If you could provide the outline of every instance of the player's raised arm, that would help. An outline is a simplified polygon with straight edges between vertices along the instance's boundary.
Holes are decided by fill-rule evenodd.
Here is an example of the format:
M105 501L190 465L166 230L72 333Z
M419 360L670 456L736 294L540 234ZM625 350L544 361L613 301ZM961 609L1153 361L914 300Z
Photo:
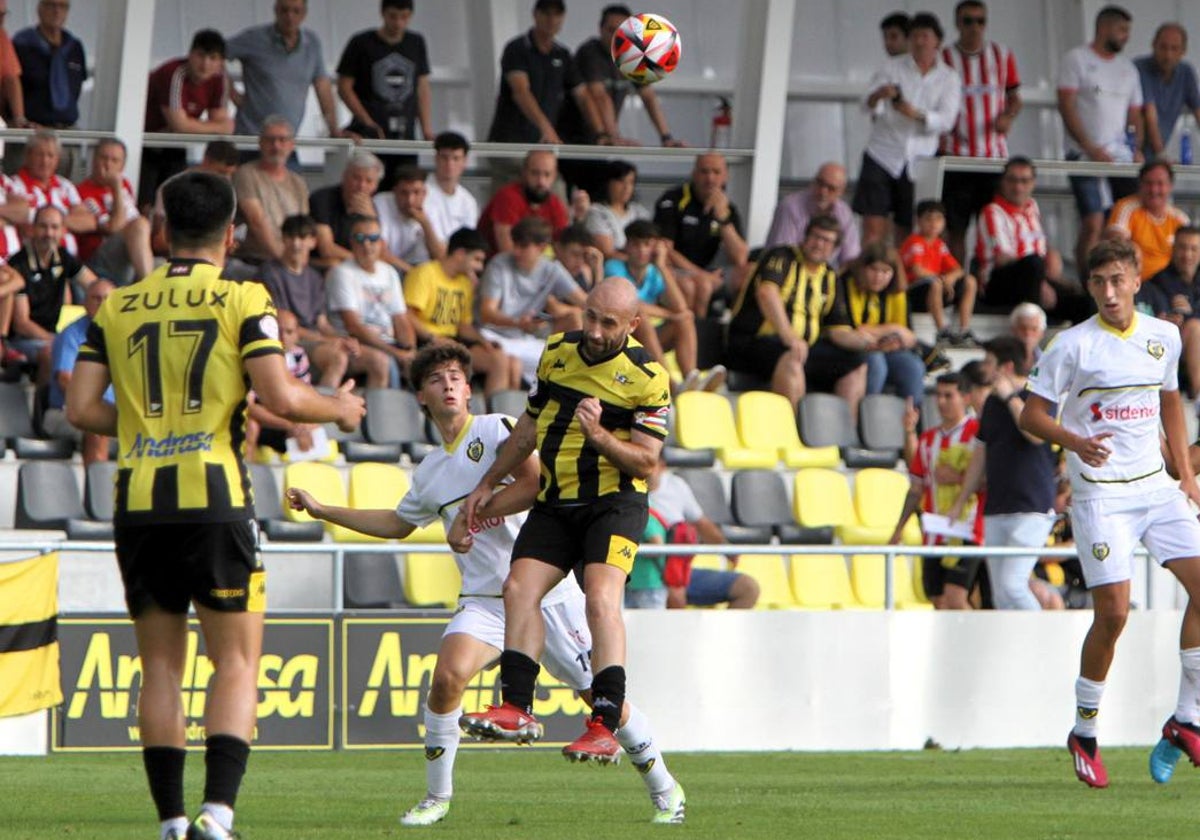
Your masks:
M366 535L387 539L403 539L415 530L416 526L400 518L394 509L356 509L322 504L306 491L299 488L290 488L287 493L287 502L293 510L304 511L314 518L342 526Z
M352 431L357 428L365 413L365 400L352 392L354 381L345 382L331 397L322 394L297 378L288 371L281 357L276 354L247 359L244 363L259 401L272 412L292 421L314 423L334 422L344 431Z

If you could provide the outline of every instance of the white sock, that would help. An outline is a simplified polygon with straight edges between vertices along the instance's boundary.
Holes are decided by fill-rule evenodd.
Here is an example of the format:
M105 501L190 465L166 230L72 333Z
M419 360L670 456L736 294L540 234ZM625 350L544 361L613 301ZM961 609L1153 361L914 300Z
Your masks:
M231 831L233 826L234 812L228 805L205 802L202 806L202 811L208 812L226 831Z
M1181 679L1175 716L1180 722L1194 724L1200 722L1200 677L1200 648L1192 648L1180 651L1181 669Z
M426 728L425 747L428 793L440 799L450 800L453 792L452 776L455 759L461 736L458 720L462 713L461 707L447 714L436 714L426 706L424 710L424 723Z
M614 733L635 767L638 771L651 795L662 795L670 792L675 787L675 780L666 767L665 761L655 741L649 719L636 707L630 702L628 721Z
M188 818L181 816L161 822L160 840L166 840L172 831L176 832L177 836L182 837L185 835L188 825Z
M1077 702L1076 721L1073 730L1077 736L1096 738L1098 712L1101 698L1105 687L1105 682L1096 682L1080 676L1076 679L1075 692Z

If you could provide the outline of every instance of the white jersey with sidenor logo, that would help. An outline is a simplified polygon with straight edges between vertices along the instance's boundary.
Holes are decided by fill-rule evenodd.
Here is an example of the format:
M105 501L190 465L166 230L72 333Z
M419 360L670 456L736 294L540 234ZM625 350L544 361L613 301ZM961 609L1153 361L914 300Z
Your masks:
M1108 431L1111 455L1102 467L1089 467L1073 452L1067 453L1067 466L1075 499L1139 496L1176 484L1166 471L1160 448L1160 392L1178 390L1178 370L1181 348L1178 328L1169 322L1136 314L1129 328L1122 333L1096 316L1059 334L1038 361L1029 378L1029 391L1060 405L1062 427L1087 438Z
M411 487L395 510L401 519L418 526L427 525L440 517L448 531L463 501L493 464L498 450L510 434L514 421L504 414L470 416L456 440L448 442L425 457L413 472ZM465 554L453 554L463 577L462 592L464 596L499 597L510 567L513 544L525 514L481 521L471 549ZM568 575L543 598L543 607L559 603L573 590L579 591L573 575Z

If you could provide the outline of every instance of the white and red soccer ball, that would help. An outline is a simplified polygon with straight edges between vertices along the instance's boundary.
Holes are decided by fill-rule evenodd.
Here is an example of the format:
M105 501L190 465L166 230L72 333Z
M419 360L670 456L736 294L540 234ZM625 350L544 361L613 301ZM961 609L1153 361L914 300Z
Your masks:
M620 24L612 40L611 51L612 57L620 73L637 85L651 84L659 81L676 69L681 55L681 39L677 30L665 17L651 13L640 13L627 18Z

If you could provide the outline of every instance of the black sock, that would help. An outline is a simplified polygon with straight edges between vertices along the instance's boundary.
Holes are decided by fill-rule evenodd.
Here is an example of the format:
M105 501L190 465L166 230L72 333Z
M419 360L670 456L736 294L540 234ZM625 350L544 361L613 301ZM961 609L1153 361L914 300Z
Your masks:
M159 821L163 821L186 815L184 800L184 770L186 755L186 749L164 746L143 747L143 761L152 797L158 812Z
M600 717L604 724L610 731L615 732L619 726L621 713L625 698L626 688L626 678L625 669L617 664L605 668L594 675L592 686L594 716Z
M514 650L503 650L500 659L501 700L531 713L535 682L541 666L527 655Z
M206 774L204 794L204 801L221 804L234 808L250 752L250 744L234 736L221 734L209 736L206 740L206 750L205 754Z

